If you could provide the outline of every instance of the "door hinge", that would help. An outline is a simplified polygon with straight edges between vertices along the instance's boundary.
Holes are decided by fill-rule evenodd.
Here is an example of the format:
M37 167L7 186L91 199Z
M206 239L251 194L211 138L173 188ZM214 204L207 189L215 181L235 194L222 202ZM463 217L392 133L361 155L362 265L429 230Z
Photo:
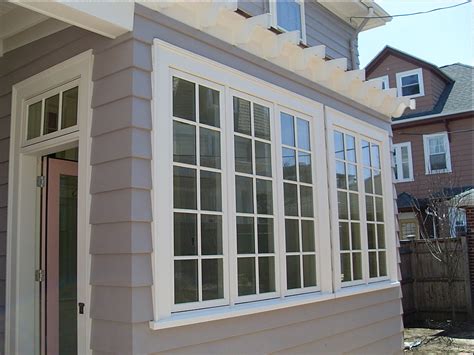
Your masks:
M42 188L46 187L46 176L37 176L36 183L37 187Z
M45 274L44 270L40 269L37 269L35 272L35 281L39 282L43 282L45 278Z

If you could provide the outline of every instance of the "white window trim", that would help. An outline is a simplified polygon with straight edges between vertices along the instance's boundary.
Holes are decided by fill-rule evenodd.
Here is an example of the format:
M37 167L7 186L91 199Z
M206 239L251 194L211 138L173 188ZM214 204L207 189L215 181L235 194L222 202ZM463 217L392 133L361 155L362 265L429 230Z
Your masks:
M287 106L299 114L310 113L312 148L318 161L313 161L314 190L318 197L314 199L316 244L319 258L317 265L319 291L285 297L286 282L280 272L280 292L275 299L236 304L232 300L237 288L230 288L231 305L200 310L172 313L172 294L165 285L172 285L172 276L170 272L170 260L173 254L170 223L158 223L157 221L172 220L172 183L172 176L169 172L169 167L172 161L172 129L153 128L153 178L155 182L152 197L154 215L152 228L154 249L152 259L154 281L152 285L154 318L149 324L151 329L160 329L250 314L289 307L399 286L396 276L395 238L387 238L387 268L390 278L371 284L342 289L340 284L334 284L334 274L331 265L337 266L340 259L334 259L331 247L331 238L323 238L330 235L330 214L327 203L329 199L328 188L328 175L326 154L316 154L316 152L326 152L325 113L322 105L284 89L174 46L155 38L154 43L153 114L154 122L158 122L163 116L170 126L172 96L169 84L170 69L188 73L218 83L224 83L227 103L232 98L230 88L248 94L272 102L275 114L281 110L288 112ZM283 202L282 184L281 153L275 155L277 174L277 192L273 195L279 202L274 202L277 207ZM392 188L384 191L384 206L387 216L393 215L393 207L391 203ZM354 128L367 132L366 128L374 130L374 127L361 121L350 118ZM394 235L393 218L387 217L387 236ZM280 132L275 124L275 148L280 151ZM377 137L387 142L383 147L388 146L388 133L377 131ZM232 148L227 150L227 164L233 165ZM280 229L283 211L278 211L276 229ZM391 175L382 170L384 185L390 181ZM284 233L277 231L277 242L284 243ZM226 104L227 117L232 117L232 105ZM233 133L227 129L225 140L231 142ZM340 122L345 127L350 124L345 116ZM384 148L382 156L389 157L389 150ZM230 243L235 241L235 235L228 235ZM286 251L282 248L278 251L284 255ZM156 142L168 142L168 144L156 144ZM230 216L230 224L235 216ZM277 261L276 268L281 264Z
M397 262L394 218L393 195L391 168L390 164L385 163L391 161L388 132L384 131L336 110L326 107L327 148L329 179L329 185L331 224L333 226L331 235L332 241L333 268L335 289L349 289L355 285L366 287L374 283L386 281L397 282ZM358 136L370 142L376 141L380 146L380 152L383 202L385 221L385 228L387 263L387 277L369 278L367 234L367 227L361 227L363 279L343 283L340 278L341 272L340 261L340 246L339 235L337 226L339 222L336 178L336 171L334 155L334 141L333 134L335 130ZM360 197L359 202L360 226L366 225L366 208ZM365 196L363 179L359 179L358 191L361 195ZM358 160L361 156L359 142L356 138L358 153ZM359 172L361 166L357 164ZM363 176L361 171L358 176Z
M387 75L379 77L371 79L370 78L371 82L373 80L380 80L384 83L385 87L383 90L388 90L390 88L389 85L389 76Z
M393 178L395 182L409 182L414 181L413 162L412 157L411 142L404 142L402 143L398 143L393 145L393 147L395 154L395 159L400 156L400 162L397 161L397 174L398 178L397 179ZM409 177L407 178L403 178L403 169L402 165L401 150L402 147L406 147L408 152L409 173Z
M432 134L424 135L423 136L424 155L425 165L425 174L428 175L442 173L448 173L452 172L451 158L450 151L450 146L448 137L448 133L446 132L440 132ZM430 161L429 156L430 158L429 147L429 139L438 136L443 136L445 141L446 153L446 169L431 170L430 165Z
M307 43L306 32L305 9L305 1L303 0L291 0L300 4L301 27L301 32L300 34L301 38L301 42L305 44ZM269 1L269 9L272 16L272 26L275 28L284 32L289 32L286 29L278 25L277 4L277 0L273 0Z
M423 77L422 68L418 68L412 70L396 73L397 93L399 97L402 97L402 78L407 76L416 74L418 76L418 80L420 91L418 94L411 95L405 96L404 97L410 98L414 98L423 96L425 95L424 88L424 84Z

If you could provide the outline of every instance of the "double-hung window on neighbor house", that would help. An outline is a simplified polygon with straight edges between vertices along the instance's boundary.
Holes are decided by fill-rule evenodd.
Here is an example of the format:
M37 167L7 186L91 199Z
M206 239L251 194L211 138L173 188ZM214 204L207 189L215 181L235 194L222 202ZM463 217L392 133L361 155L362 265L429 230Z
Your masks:
M303 0L276 0L274 1L270 1L270 12L273 17L273 26L280 30L287 31L300 31L301 40L304 44L306 41L305 16L305 5Z
M412 155L410 142L406 142L402 143L394 144L393 148L394 152L394 157L395 167L394 165L395 181L398 182L414 181L413 170Z
M248 306L249 302L270 302L290 300L297 296L318 295L322 291L333 291L333 277L338 288L388 279L385 213L380 152L382 142L363 135L359 132L330 127L326 138L323 106L235 72L228 68L201 62L193 57L178 56L162 47L159 51L155 88L161 95L155 105L156 120L154 146L154 175L156 190L154 194L155 246L154 259L155 281L155 320L159 328L192 310L223 312ZM337 183L337 200L331 208L339 211L339 216L330 214L328 206L328 179ZM336 136L336 152L328 154L325 140ZM339 228L331 234L329 226L331 220ZM332 169L328 177L326 159L331 159ZM339 267L332 271L332 252ZM338 241L331 250L331 237Z
M424 152L425 162L425 166L426 174L430 174L451 172L451 159L450 154L449 141L447 132L440 132L442 133L437 133L423 136Z
M396 77L398 96L402 96L416 98L414 97L424 96L424 86L422 70L421 68L412 70L398 73L397 72Z

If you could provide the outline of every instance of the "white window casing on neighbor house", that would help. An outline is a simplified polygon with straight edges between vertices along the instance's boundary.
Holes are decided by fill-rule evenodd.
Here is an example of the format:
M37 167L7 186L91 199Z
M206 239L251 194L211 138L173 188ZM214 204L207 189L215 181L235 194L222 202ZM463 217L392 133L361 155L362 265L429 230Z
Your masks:
M154 249L153 258L154 280L154 319L150 324L152 330L242 315L328 299L393 286L397 281L393 217L393 203L390 167L385 162L390 161L389 140L387 132L305 98L225 66L155 39L154 46L154 96L153 171ZM354 138L355 160L338 158L334 152L334 136L338 132ZM338 196L355 192L356 198L351 206L359 216L354 221L338 214ZM356 169L356 176L345 175L347 192L337 187L336 166L339 162ZM344 223L354 229L352 247L346 252L346 243L351 234L340 235L338 226ZM346 255L356 255L353 266L348 266ZM352 267L357 277L347 276ZM346 276L341 280L342 268Z
M396 79L398 96L402 97L414 98L424 96L424 86L422 70L423 69L419 68L403 72L396 73Z
M393 144L395 167L394 165L395 177L395 182L406 182L414 180L413 169L412 153L411 148L411 142L404 142L404 143Z
M305 5L303 0L291 0L289 1L270 1L269 3L272 16L273 27L286 32L299 31L301 38L301 42L306 43L306 35L305 12Z
M382 90L386 90L390 88L389 85L389 77L390 76L386 75L384 76L383 76L372 79L370 80L380 80L381 84L381 86Z
M449 141L447 132L434 133L436 134L423 135L424 154L425 164L425 170L426 174L447 173L452 172Z

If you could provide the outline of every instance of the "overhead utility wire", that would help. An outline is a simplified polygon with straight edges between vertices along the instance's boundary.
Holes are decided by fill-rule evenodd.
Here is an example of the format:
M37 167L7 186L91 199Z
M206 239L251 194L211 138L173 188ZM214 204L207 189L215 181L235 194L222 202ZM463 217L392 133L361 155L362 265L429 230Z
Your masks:
M354 16L350 17L350 20L355 19L368 19L383 18L387 18L404 17L416 15L425 14L438 11L457 7L471 2L473 0L467 0L465 2L445 7L437 8L426 11L422 11L413 13L400 14L384 16Z

